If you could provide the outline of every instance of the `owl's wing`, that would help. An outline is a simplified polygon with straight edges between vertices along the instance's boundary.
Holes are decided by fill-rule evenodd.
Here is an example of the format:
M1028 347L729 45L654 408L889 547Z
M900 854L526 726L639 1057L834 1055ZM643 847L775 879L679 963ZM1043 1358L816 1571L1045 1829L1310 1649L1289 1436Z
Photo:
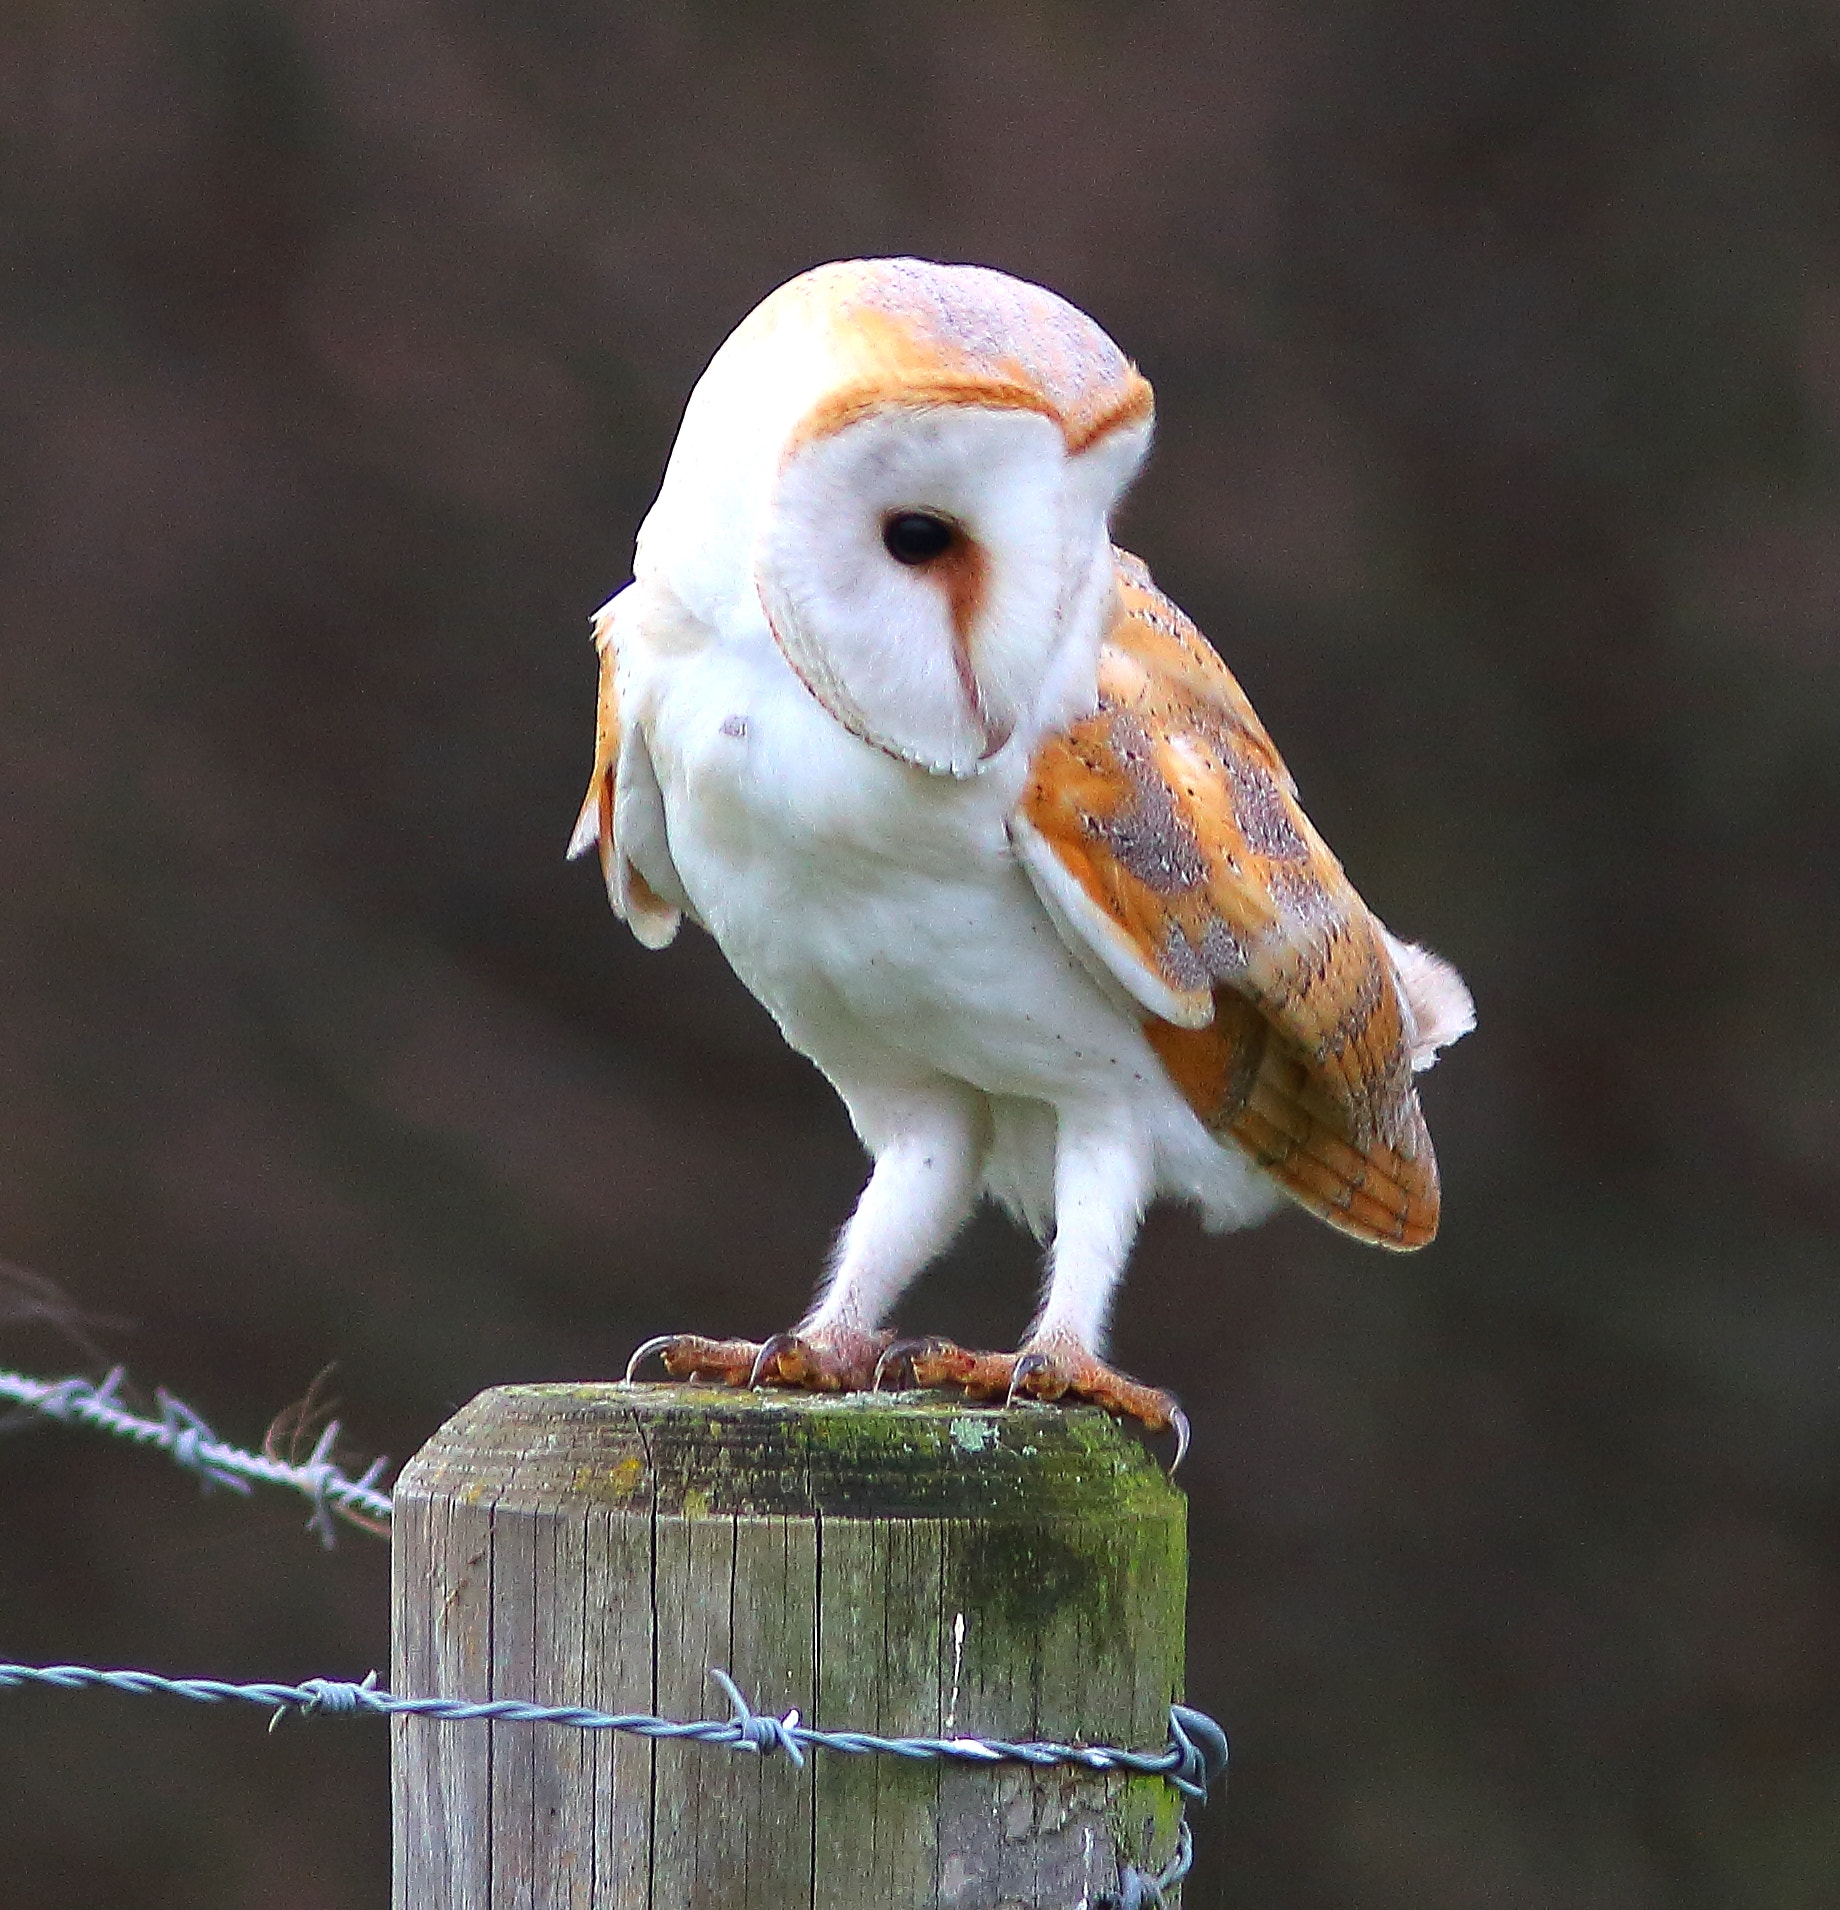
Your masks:
M1294 783L1236 679L1136 559L1117 553L1118 612L1100 656L1098 709L1042 744L1010 833L1019 857L1065 938L1149 1012L1144 1031L1172 1079L1210 1130L1239 1142L1296 1200L1347 1232L1391 1248L1414 1248L1433 1238L1440 1208L1436 1163L1412 1075L1471 1022L1470 1000L1453 970L1425 952L1395 941L1367 908L1300 807Z
M686 905L667 844L662 793L642 732L622 723L617 677L619 627L633 604L630 589L614 597L593 619L593 637L600 659L595 760L586 795L568 850L571 859L597 846L608 896L615 913L647 948L662 948L674 938ZM653 881L641 872L641 864L652 872Z

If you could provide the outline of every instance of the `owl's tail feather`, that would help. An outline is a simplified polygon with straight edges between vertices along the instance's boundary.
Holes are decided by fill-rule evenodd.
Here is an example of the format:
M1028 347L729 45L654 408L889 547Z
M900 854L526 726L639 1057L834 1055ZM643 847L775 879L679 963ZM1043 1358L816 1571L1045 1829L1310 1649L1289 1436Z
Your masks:
M1313 1079L1306 1064L1246 998L1226 989L1217 992L1215 1021L1199 1031L1148 1021L1143 1031L1176 1085L1211 1133L1241 1145L1297 1202L1355 1238L1396 1250L1411 1250L1431 1241L1438 1226L1439 1188L1434 1151L1410 1082L1386 1112L1387 1136L1355 1137L1356 1109L1335 1102Z
M1347 1136L1347 1116L1312 1086L1303 1062L1274 1041L1268 1045L1247 1103L1226 1123L1227 1130L1295 1200L1335 1227L1372 1244L1401 1251L1419 1248L1434 1238L1438 1227L1440 1196L1435 1153L1415 1094L1408 1094L1396 1138L1356 1144Z

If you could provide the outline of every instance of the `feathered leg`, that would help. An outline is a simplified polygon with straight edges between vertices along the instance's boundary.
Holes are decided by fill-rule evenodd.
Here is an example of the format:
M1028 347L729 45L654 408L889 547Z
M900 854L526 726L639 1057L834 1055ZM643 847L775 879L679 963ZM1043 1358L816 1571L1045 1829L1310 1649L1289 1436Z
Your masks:
M1043 1302L1024 1351L1071 1348L1093 1356L1103 1344L1112 1302L1153 1189L1153 1168L1146 1146L1124 1123L1089 1114L1061 1114L1055 1176L1056 1214Z
M1177 1463L1187 1446L1187 1422L1173 1396L1131 1380L1099 1359L1108 1313L1154 1184L1153 1161L1128 1125L1101 1112L1061 1111L1055 1182L1055 1227L1043 1304L1019 1353L975 1353L937 1339L901 1342L883 1354L882 1370L904 1365L921 1386L957 1385L976 1397L1066 1399L1096 1404L1156 1431L1175 1430L1178 1438Z

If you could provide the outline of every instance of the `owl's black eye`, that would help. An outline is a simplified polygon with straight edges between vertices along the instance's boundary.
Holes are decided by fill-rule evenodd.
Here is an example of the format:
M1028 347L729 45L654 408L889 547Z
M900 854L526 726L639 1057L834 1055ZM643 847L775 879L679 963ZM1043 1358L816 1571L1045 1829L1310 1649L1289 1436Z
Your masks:
M923 565L940 557L951 547L957 535L955 527L948 521L931 513L903 512L888 517L883 526L883 543L890 555L899 563L912 567Z

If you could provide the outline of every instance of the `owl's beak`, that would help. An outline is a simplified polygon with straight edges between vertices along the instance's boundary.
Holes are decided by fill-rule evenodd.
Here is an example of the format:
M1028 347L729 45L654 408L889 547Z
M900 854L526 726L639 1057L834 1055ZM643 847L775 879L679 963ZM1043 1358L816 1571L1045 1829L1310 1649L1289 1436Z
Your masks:
M967 712L984 739L984 746L978 755L975 767L981 768L1006 747L1015 732L1017 719L1013 714L992 711L990 699L978 677L972 658L974 637L954 621L953 657ZM948 767L935 773L963 774Z
M767 609L767 623L777 648L807 691L849 733L886 755L937 776L961 779L975 775L1008 744L1016 729L1016 717L994 712L971 664L968 645L953 645L958 713L943 735L938 724L909 726L900 719L907 713L891 708L871 717L818 645L804 641L796 627Z

